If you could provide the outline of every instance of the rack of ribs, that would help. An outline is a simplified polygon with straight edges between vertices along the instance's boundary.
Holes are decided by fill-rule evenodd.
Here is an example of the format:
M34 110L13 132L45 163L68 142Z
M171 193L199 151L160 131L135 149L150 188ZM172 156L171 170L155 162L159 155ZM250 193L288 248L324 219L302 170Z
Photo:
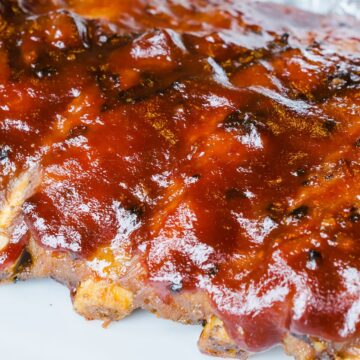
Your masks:
M200 351L216 356L244 358L282 342L286 351L301 360L326 358L360 359L360 23L350 17L314 15L295 8L252 1L226 0L143 1L83 0L0 0L0 280L6 282L37 277L52 277L70 288L75 310L88 319L119 320L139 307L173 320L205 325L199 341Z

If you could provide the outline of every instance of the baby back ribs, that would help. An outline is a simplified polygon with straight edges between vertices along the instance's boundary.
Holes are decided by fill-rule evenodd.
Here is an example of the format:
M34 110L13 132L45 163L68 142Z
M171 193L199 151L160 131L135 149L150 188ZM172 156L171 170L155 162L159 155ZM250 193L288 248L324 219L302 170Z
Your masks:
M316 15L288 7L251 1L229 0L144 1L84 0L0 0L0 280L5 281L50 276L70 287L75 309L88 319L118 320L139 307L173 320L206 325L198 344L203 352L220 356L247 358L247 352L262 351L280 342L297 359L335 358L358 359L360 351L360 23L351 18Z

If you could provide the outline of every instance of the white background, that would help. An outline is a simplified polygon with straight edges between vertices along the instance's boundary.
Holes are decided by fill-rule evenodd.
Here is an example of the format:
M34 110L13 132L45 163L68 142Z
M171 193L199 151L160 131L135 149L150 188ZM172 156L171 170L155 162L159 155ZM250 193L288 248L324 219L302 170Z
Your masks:
M182 325L170 321L157 318L153 315L140 311L136 311L128 317L119 322L111 324L107 329L103 329L100 321L86 321L72 310L69 292L65 287L51 280L34 280L13 284L0 286L0 360L7 360L118 360L211 360L211 358L200 354L197 349L196 343L201 331L201 326ZM253 357L254 360L284 360L289 358L284 355L282 349L278 348Z

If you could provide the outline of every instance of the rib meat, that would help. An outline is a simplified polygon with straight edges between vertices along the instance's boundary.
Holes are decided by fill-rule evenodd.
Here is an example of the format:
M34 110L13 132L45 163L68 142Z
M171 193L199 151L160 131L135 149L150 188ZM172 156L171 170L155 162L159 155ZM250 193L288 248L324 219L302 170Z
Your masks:
M49 276L70 287L75 310L89 319L118 320L140 307L170 319L187 323L203 323L205 327L198 344L203 352L217 356L246 358L249 352L262 351L280 342L297 359L339 358L356 359L360 357L360 36L358 21L350 17L320 16L289 7L253 1L227 0L147 1L73 0L0 0L0 280L5 281Z

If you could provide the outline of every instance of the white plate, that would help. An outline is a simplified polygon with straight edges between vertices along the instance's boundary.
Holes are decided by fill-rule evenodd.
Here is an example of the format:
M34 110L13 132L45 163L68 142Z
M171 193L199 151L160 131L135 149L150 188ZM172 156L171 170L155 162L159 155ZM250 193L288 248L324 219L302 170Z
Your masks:
M196 346L197 339L201 331L201 326L182 325L167 320L159 319L152 315L141 311L137 311L127 318L119 322L111 324L107 329L103 329L100 321L86 321L73 311L68 290L61 285L49 280L35 280L21 283L0 286L0 360L7 360L118 360L205 360L210 358L199 353ZM279 347L253 357L254 360L282 360L289 359Z

